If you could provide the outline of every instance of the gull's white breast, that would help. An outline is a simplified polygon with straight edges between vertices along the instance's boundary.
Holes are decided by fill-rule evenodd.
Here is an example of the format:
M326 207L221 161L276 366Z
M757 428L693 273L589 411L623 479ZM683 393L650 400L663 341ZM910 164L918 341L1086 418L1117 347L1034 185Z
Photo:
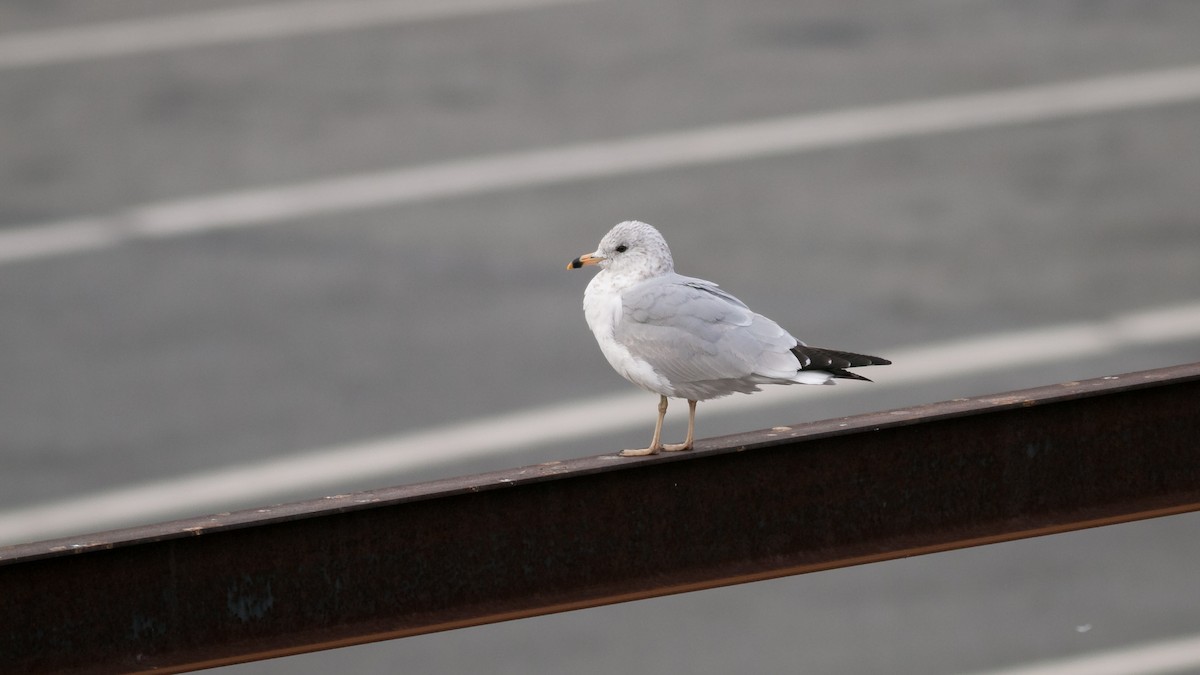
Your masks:
M623 316L623 308L620 289L616 279L605 271L601 271L591 280L585 291L583 304L586 322L593 333L602 352L612 367L622 376L634 384L648 391L667 396L674 396L674 387L644 360L635 356L623 345L616 340L614 335L616 326Z

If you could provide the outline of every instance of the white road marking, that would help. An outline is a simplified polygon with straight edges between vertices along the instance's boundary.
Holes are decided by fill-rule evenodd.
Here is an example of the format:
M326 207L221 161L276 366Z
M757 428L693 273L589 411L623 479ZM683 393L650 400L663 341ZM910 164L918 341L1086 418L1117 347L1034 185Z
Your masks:
M604 448L604 438L613 431L652 426L655 398L643 393L630 393L482 418L393 437L337 446L244 466L236 466L82 497L0 512L0 544L56 537L228 508L230 503L265 502L277 496L306 492L317 495L337 485L514 451L594 435L598 452ZM1126 313L1103 320L978 337L915 348L877 351L895 361L891 367L872 369L873 387L907 387L918 383L992 371L1113 354L1119 350L1200 339L1200 307L1200 303ZM833 387L770 387L752 396L735 396L703 404L703 415L734 412L753 407L799 403L808 397L828 398L862 392L853 382Z
M141 18L32 32L0 34L0 70L13 69L217 45L447 18L582 2L589 0L302 0L147 18Z
M16 227L0 231L0 264L103 248L128 239L178 236L228 228L239 228L415 202L716 163L744 160L940 133L1062 119L1200 100L1200 65L977 94L859 108L489 156L135 206L114 215Z
M982 672L973 675L1163 675L1200 669L1200 635L1098 652L1089 653L1078 656L1023 665L1005 669Z

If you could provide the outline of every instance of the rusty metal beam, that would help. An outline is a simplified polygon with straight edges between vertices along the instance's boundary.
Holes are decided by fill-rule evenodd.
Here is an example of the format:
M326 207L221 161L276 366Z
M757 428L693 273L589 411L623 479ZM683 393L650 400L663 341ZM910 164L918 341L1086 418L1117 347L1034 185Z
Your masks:
M11 672L118 672L153 668L171 672L347 645L1200 509L1200 363L1183 366L710 439L691 453L631 459L604 456L0 549L0 660Z

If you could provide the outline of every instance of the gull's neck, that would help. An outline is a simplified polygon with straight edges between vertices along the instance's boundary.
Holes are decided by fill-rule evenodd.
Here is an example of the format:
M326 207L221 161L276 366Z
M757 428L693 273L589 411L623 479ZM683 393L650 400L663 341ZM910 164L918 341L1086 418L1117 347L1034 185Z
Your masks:
M653 256L645 256L634 259L628 259L622 260L620 265L611 266L599 272L593 280L597 281L611 289L624 290L644 281L673 273L673 261L668 251L665 255Z

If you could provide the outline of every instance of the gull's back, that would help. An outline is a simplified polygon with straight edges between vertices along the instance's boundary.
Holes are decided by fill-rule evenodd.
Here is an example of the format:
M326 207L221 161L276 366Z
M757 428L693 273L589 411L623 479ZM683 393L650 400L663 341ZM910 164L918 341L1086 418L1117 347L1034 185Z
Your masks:
M672 273L643 281L621 293L622 310L614 329L614 339L647 363L674 388L661 394L695 400L705 400L738 392L747 393L758 391L761 383L795 383L800 362L790 351L799 342L773 320L752 311L742 302L712 282Z

